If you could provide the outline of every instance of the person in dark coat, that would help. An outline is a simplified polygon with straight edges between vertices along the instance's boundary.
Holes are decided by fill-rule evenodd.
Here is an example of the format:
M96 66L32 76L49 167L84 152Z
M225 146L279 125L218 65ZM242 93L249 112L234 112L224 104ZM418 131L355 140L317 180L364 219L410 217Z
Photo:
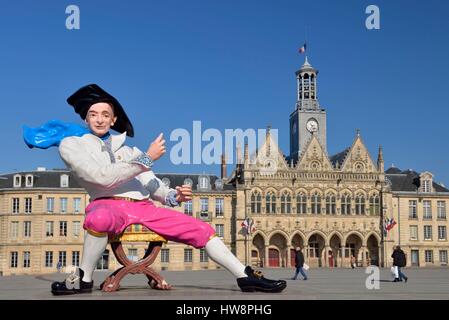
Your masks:
M292 280L296 280L299 273L303 276L304 280L307 280L308 278L304 270L304 256L302 252L300 247L297 247L296 250L295 264L296 270L294 277L293 276Z
M401 270L401 268L406 266L406 258L405 254L400 247L401 246L396 246L391 257L393 258L393 266L397 268L398 270L398 278L395 278L393 282L402 282L402 280L406 280L404 281L407 282L408 278Z

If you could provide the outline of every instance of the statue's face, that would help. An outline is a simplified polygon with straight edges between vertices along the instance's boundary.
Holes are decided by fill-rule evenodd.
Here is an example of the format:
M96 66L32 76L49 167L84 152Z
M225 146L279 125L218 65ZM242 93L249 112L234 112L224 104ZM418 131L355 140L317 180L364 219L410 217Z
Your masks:
M108 103L102 102L98 102L100 103L93 104L89 109L86 116L85 120L88 126L92 133L99 137L104 136L109 131L111 126L116 122L117 118L114 114L113 109Z

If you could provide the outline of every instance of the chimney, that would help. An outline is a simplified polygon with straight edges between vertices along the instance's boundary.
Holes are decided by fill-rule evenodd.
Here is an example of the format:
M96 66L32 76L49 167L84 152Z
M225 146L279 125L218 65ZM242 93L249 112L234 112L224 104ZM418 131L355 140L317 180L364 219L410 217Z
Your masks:
M227 177L227 170L226 163L225 154L222 154L221 159L221 179L223 179Z

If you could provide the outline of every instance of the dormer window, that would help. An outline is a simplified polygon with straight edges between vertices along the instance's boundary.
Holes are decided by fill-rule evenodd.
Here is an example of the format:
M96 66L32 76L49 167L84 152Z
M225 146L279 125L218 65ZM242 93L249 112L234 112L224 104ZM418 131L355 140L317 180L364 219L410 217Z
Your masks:
M14 176L14 180L13 184L14 188L19 188L21 187L22 177L21 175L16 175Z
M223 180L221 179L217 179L215 182L215 186L216 190L223 190Z
M199 179L199 188L203 190L205 190L209 189L209 180L207 176L200 176Z
M65 188L69 187L69 176L65 174L64 174L60 176L60 186L61 188Z
M165 177L162 179L162 183L167 187L170 187L170 179Z
M184 184L187 185L191 186L191 187L193 186L193 182L192 179L188 178L187 177L184 181Z
M33 187L33 175L26 175L25 180L25 186L28 187Z
M429 180L424 180L423 183L423 191L424 193L428 193L431 192L431 181Z
M425 193L429 193L433 192L432 183L433 185L433 177L432 173L428 172L425 172L420 175L420 178L421 192Z

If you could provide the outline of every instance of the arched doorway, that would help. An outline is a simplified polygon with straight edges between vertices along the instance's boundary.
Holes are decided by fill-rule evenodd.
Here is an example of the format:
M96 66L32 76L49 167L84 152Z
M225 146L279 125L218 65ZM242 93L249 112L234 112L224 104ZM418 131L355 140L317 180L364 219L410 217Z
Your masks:
M367 259L368 265L373 265L378 266L380 265L380 261L379 256L380 258L379 249L379 243L377 239L374 235L372 235L368 238L367 243L368 255Z
M256 234L253 238L252 242L253 248L251 251L251 262L253 266L258 267L263 267L266 265L265 252L265 242L263 238L260 234Z
M313 267L321 267L324 265L323 256L325 245L325 241L323 237L319 234L314 234L309 237L308 244L308 249L309 265Z
M281 234L279 233L275 233L270 239L269 246L270 244L270 249L276 250L278 253L279 265L277 265L279 267L286 267L287 261L287 241L285 237ZM269 266L271 267L275 267L277 266L272 264L270 261ZM273 253L273 260L275 256L274 250ZM271 261L271 257L269 256L269 260ZM269 254L270 256L270 251L269 249ZM273 262L274 264L274 259Z
M342 254L341 249L341 245L342 241L340 237L336 234L334 234L330 239L329 243L330 247L330 251L328 254L329 264L328 262L329 267L341 267Z
M348 265L350 265L351 257L354 256L356 261L356 266L362 266L363 264L363 255L361 251L362 243L363 243L361 237L356 234L352 234L347 237L347 238L345 246L346 250L345 256L347 260Z
M290 265L291 267L295 267L296 250L296 247L304 248L304 239L298 234L296 234L292 239L291 243L290 254Z
M269 267L280 267L280 259L279 250L275 248L269 248Z

